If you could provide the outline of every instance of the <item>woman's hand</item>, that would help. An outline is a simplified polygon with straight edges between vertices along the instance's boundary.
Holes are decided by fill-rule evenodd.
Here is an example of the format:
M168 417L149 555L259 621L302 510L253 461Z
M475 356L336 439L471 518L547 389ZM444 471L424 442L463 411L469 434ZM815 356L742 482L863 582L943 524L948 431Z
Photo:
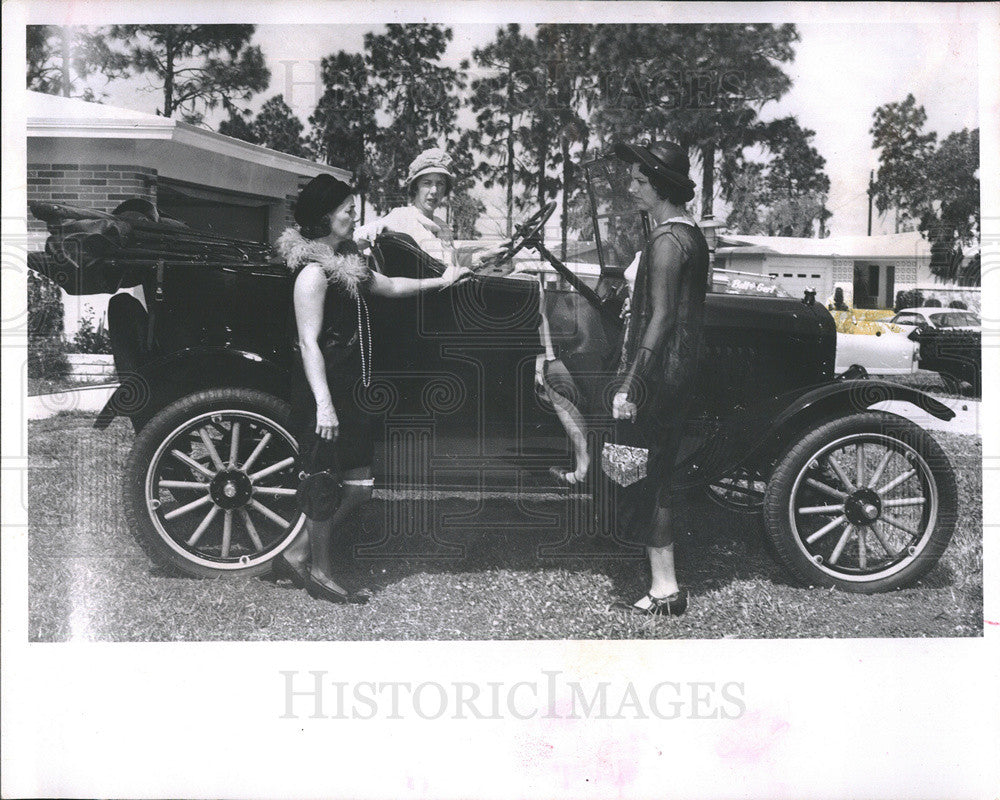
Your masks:
M386 223L381 219L377 219L368 223L356 227L354 233L354 238L357 243L365 242L370 246L375 240L386 228Z
M616 393L613 399L612 408L613 418L617 420L634 420L637 413L637 407L635 403L629 400L627 393Z
M450 286L463 279L472 275L472 272L466 267L455 265L450 265L444 272L441 277L443 282L442 288Z
M337 438L339 430L339 420L331 400L327 400L317 403L317 422L315 431L322 439L333 440Z
M485 249L477 251L472 255L471 263L474 268L490 262L499 261L501 256L508 252L507 246L501 244Z

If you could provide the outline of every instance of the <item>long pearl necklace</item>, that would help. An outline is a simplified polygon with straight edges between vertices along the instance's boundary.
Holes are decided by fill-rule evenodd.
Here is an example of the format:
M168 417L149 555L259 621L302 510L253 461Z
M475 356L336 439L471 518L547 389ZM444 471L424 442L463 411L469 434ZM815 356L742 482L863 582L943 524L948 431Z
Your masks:
M362 382L364 387L369 387L371 380L372 346L372 341L369 310L365 301L359 292L357 296L358 328L360 343ZM364 323L361 322L364 317Z

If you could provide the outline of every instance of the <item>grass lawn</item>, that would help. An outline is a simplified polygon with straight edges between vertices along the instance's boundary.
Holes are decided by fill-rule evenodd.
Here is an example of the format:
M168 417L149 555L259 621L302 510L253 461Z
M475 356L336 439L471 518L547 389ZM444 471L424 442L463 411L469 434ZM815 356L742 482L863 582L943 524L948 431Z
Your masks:
M934 434L948 453L959 478L960 517L955 536L941 563L914 588L873 596L797 587L767 555L755 520L733 515L699 498L682 511L678 555L680 578L692 593L689 613L678 619L645 619L608 608L616 598L634 599L646 590L646 557L599 538L561 541L578 506L565 499L519 503L501 499L416 502L406 508L442 520L436 556L411 557L404 550L415 542L392 536L367 557L354 555L354 566L376 589L368 606L337 606L310 599L304 592L259 580L198 580L166 574L153 567L125 526L121 508L120 477L133 436L130 424L118 418L107 431L94 431L90 415L65 414L29 424L29 636L32 641L100 640L107 641L466 639L925 637L978 636L982 634L982 523L981 442L978 437ZM361 518L354 543L375 545L381 540L390 503L376 499Z

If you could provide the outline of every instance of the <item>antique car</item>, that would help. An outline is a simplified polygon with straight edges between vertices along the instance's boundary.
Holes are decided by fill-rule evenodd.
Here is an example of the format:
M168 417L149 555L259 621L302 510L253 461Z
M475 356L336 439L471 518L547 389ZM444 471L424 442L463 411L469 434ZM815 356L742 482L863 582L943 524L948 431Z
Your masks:
M49 224L46 251L30 255L29 265L76 295L142 287L145 309L127 293L108 313L120 384L95 424L104 428L119 414L130 418L137 433L124 474L125 513L130 527L154 560L196 577L262 575L303 524L295 505L297 445L288 427L290 273L262 245L207 235L167 222L47 204L32 204L32 213ZM957 484L948 459L930 434L900 417L867 409L886 400L907 401L945 421L955 413L925 394L901 386L834 373L836 334L831 314L811 297L784 298L739 277L715 282L707 297L704 368L695 391L699 413L691 421L675 479L735 512L759 515L776 558L801 582L869 593L910 585L934 566L951 539L957 516ZM503 255L452 289L411 300L372 303L374 375L367 402L384 417L382 444L376 448L376 474L384 486L552 491L536 478L567 452L564 433L537 386L541 286L555 346L570 375L606 396L612 390L627 288L622 272L643 242L645 219L616 207L614 164L599 159L585 166L592 220L582 225L576 261L597 266L587 278L547 250L542 236L552 203L518 226ZM405 237L386 233L372 246L372 267L394 275L438 275L443 268ZM603 510L578 518L607 532L614 520L594 519L615 505L582 498ZM614 430L609 418L594 416L595 447ZM595 494L608 498L612 490L595 468L590 481ZM540 256L534 263L516 259L526 247Z

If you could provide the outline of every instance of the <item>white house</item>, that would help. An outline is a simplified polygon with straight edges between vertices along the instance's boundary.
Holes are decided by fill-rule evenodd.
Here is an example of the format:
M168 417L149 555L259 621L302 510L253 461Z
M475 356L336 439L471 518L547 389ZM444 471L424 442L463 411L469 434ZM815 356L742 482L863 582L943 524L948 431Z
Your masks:
M832 236L824 239L735 235L723 234L716 252L716 267L773 276L791 294L797 296L807 287L817 290L817 299L824 303L832 295L836 286L843 288L847 301L858 308L892 308L897 291L935 284L935 278L930 271L930 245L918 231L877 236Z

